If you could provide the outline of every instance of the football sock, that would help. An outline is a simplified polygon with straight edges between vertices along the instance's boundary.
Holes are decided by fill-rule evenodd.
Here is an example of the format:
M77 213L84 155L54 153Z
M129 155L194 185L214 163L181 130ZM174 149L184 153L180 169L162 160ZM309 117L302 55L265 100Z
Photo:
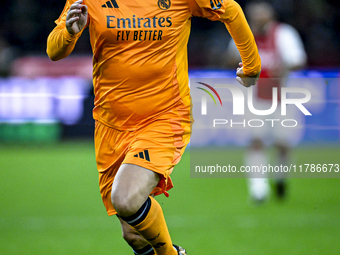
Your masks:
M151 245L147 245L147 246L139 250L135 250L134 248L134 254L137 255L152 255L156 254L154 252L154 250Z
M149 197L146 201L141 207L134 215L127 217L120 217L139 232L152 246L154 250L156 255L176 255L178 254L176 250L173 246L164 217L161 207L157 201L153 197Z
M280 165L284 166L288 166L289 165L291 161L290 156L291 155L288 152L284 155L280 155L279 153L278 158L278 163L277 163L280 167ZM274 177L279 181L282 179L287 177L287 173L286 173L283 171L278 171L280 172L275 173Z
M262 175L261 171L260 173L255 172L252 172L248 173L248 182L250 197L258 201L262 201L266 200L269 195L269 180L268 180L266 175ZM246 154L245 159L245 165L247 166L260 168L261 166L269 164L268 163L268 159L266 155L264 150L251 150Z

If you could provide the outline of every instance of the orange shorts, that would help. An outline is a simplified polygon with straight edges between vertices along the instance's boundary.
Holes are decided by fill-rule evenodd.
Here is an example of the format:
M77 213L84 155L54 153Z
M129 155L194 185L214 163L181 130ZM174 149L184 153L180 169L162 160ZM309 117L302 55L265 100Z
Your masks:
M151 194L158 195L164 193L167 195L167 191L173 187L170 175L175 165L179 162L187 144L189 143L190 135L190 120L180 121L171 119L167 120L157 120L142 128L135 131L119 131L96 121L95 132L95 145L97 168L99 172L99 183L102 199L107 211L108 215L114 215L116 212L111 202L111 188L116 174L120 166L125 163L137 165L153 171L157 173L161 176L161 180Z

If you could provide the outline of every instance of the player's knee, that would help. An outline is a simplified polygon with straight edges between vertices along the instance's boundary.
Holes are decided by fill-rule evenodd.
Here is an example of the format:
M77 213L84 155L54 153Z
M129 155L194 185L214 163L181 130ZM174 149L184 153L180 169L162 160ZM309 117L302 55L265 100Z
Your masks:
M130 214L130 202L128 198L127 197L124 199L119 192L114 192L114 190L111 194L111 202L118 214L118 215L125 216L128 214Z
M264 149L264 145L261 139L257 138L256 138L252 140L251 143L250 147L255 150L260 150Z
M113 191L111 194L111 202L118 214L118 215L128 217L126 216L130 216L137 212L140 206L135 203L133 196L125 195L127 194L122 194L121 192Z
M285 145L287 144L281 143L277 143L276 146L280 155L285 156L289 153L289 146Z

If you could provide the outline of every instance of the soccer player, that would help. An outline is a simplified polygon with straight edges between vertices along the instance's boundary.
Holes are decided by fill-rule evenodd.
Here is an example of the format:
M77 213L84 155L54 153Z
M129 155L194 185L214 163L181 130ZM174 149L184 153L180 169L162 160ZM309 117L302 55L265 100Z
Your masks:
M256 104L261 109L270 109L272 102L272 88L278 88L278 104L280 105L280 88L283 86L290 71L299 69L305 65L307 57L300 37L297 31L291 26L277 21L274 9L269 3L262 1L249 3L246 7L246 14L262 59L262 67L261 76L256 87L257 91L255 100ZM245 157L245 164L251 166L267 165L269 160L265 150L265 145L269 143L275 145L278 155L276 164L286 166L290 160L290 145L288 139L294 130L285 128L279 125L272 128L251 128L252 139ZM269 183L267 178L250 178L248 183L250 196L255 202L263 202L268 198L270 189ZM286 193L286 179L283 173L279 173L274 175L275 179L276 195L281 199L285 197ZM229 63L237 63L240 59L236 46L232 40L227 51L229 57ZM270 116L256 116L256 118L271 119L281 119L279 105L277 111Z
M133 249L135 254L158 254L163 255L186 254L184 249L173 244L160 206L153 196L163 194L168 195L167 191L173 187L170 175L174 167L179 161L189 140L191 123L190 98L188 83L187 48L191 18L194 15L224 22L239 48L243 63L236 71L240 83L247 87L255 84L261 68L258 51L252 34L241 9L237 3L231 0L155 0L135 1L107 0L79 1L68 0L61 15L56 21L57 25L49 35L47 45L47 52L50 58L55 61L67 57L72 51L84 28L88 25L93 53L93 81L95 98L93 114L95 121L95 147L100 189L103 202L109 215L117 214L121 224L124 238Z

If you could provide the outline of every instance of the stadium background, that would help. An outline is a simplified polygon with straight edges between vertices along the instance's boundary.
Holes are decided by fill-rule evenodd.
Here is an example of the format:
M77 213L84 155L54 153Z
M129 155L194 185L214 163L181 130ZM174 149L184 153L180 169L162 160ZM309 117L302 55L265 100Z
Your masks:
M118 221L107 217L99 196L92 138L93 124L91 113L93 98L91 84L91 53L88 35L84 33L70 58L56 63L47 60L45 55L46 39L63 7L63 1L44 1L17 0L0 2L0 127L0 254L132 254L130 250L121 237ZM339 254L340 200L339 179L290 179L287 201L281 203L273 197L268 203L260 207L254 207L248 202L245 179L191 179L189 170L190 158L187 152L173 174L175 188L170 193L170 198L160 197L174 242L184 246L193 254ZM332 78L332 84L324 83L320 89L324 106L311 120L300 145L295 148L294 155L297 164L312 163L339 163L340 149L339 145L340 129L339 97L340 93L338 79L340 72L340 41L339 2L322 0L295 1L291 0L272 0L281 20L296 27L304 42L308 57L307 69L295 74L304 77ZM223 69L222 57L230 38L223 24L193 17L191 38L188 45L190 77L213 75L233 75L233 71ZM226 157L241 166L244 147L227 144L207 156ZM243 7L248 1L238 1Z

